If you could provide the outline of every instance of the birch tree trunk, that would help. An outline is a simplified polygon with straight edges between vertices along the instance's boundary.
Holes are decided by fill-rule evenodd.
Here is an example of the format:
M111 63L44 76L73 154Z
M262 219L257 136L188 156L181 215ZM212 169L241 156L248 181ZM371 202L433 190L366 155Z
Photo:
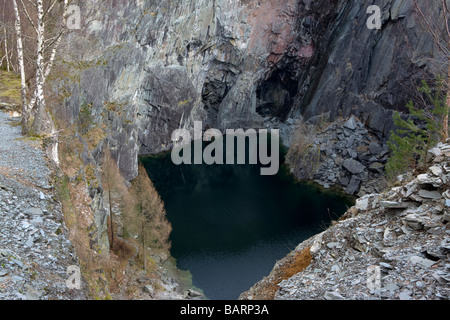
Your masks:
M44 71L45 67L44 62L44 42L45 30L44 15L43 0L37 0L37 26L36 30L37 36L37 47L36 70L36 106L37 110L34 121L32 126L32 130L34 134L38 135L42 135L45 131L45 122L48 121L46 114L45 108L44 85Z
M62 21L61 31L58 36L52 49L50 57L46 67L45 68L43 81L45 84L45 82L48 77L50 73L56 57L56 54L62 38L62 29L66 27L67 21L67 16L68 0L64 0L63 14ZM34 107L36 102L37 94L37 87L36 87L31 98L30 102L27 109L32 110Z
M7 67L7 71L10 72L10 67L9 58L8 45L6 27L4 27L5 45L6 59Z
M21 23L20 16L16 0L12 0L14 9L15 17L15 27L17 42L17 49L19 68L21 79L21 90L22 112L22 130L24 134L28 134L28 123L29 115L27 105L27 92L25 72L24 61L23 46L22 42Z

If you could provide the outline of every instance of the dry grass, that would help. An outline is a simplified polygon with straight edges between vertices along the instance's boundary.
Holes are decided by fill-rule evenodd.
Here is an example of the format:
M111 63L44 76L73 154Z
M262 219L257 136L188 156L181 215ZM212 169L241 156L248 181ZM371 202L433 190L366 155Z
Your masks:
M295 251L279 262L270 275L257 285L252 293L253 300L274 300L276 293L279 288L279 283L290 278L296 274L305 270L310 265L312 258L309 247L301 251Z
M20 77L12 73L2 70L0 70L0 101L11 104L16 105L20 105L21 93L20 95L21 86L21 82Z

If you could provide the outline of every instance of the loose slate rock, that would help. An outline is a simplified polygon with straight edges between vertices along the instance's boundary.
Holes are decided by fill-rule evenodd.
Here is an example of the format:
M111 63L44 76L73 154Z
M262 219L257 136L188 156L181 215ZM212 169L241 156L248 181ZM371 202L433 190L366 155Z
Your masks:
M356 130L357 128L357 123L354 117L352 116L344 125L344 127L349 129L352 130Z
M343 296L336 292L326 292L324 296L325 299L328 300L345 300L345 298Z
M419 196L423 198L428 199L438 200L442 198L442 196L440 192L436 191L420 190L418 194Z
M410 256L410 261L414 264L419 265L426 268L429 268L435 264L437 262L427 259L417 256L412 256L411 258Z
M365 168L366 167L359 162L359 161L352 159L346 159L343 163L343 167L353 174L358 174L364 172Z

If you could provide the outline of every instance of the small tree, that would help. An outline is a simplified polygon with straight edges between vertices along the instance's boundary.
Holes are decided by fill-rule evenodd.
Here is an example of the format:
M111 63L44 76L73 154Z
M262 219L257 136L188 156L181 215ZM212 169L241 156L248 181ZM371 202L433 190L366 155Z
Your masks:
M171 228L170 224L167 220L163 202L150 180L144 167L140 164L138 177L132 181L131 193L134 200L134 210L128 211L126 216L123 219L126 230L133 234L135 234L142 247L142 257L145 271L147 268L147 260L146 251L148 246L159 252L167 252L170 248L169 236L171 232Z
M102 173L102 178L104 194L107 196L107 201L109 208L109 224L110 245L111 249L114 249L115 241L115 230L117 224L114 217L113 207L119 207L122 215L126 215L128 211L132 209L132 200L125 181L121 174L117 165L111 155L110 150L106 150L103 160Z
M426 81L422 81L422 85L418 90L424 95L424 108L417 108L411 100L407 105L410 115L406 118L402 118L398 112L394 112L393 119L394 123L397 128L395 132L391 132L390 140L388 144L391 151L391 155L386 166L386 172L389 179L393 179L398 175L410 169L425 165L428 161L427 156L429 149L445 138L445 133L443 130L443 121L448 115L446 89L446 85L442 78L438 77L432 91Z

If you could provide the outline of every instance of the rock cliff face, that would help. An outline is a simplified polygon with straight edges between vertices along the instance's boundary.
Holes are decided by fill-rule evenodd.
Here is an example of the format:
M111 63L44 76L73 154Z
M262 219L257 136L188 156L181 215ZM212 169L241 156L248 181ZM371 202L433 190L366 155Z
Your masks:
M102 124L106 129L93 147L89 148L86 140L81 156L85 164L98 164L103 150L107 145L127 181L135 178L138 171L138 156L157 153L171 149L171 133L178 128L192 128L194 121L204 121L204 128L280 128L284 142L289 146L295 138L296 123L306 122L315 125L356 116L373 138L361 140L381 146L392 126L392 110L404 108L414 84L431 70L426 60L433 55L432 41L420 25L420 20L409 0L350 1L268 0L104 1L95 0L80 3L82 16L81 29L69 33L61 47L61 56L54 70L52 85L55 91L64 92L63 102L55 110L56 117L69 127L83 121L88 124L86 130ZM339 184L356 194L362 184L383 168L378 159L371 162L368 157L365 172L337 175L334 181L322 181L324 185ZM369 30L366 25L368 5L378 4L382 11L382 30ZM335 164L326 164L326 147L319 162L319 176L328 177ZM104 230L101 238L105 238L104 213L101 201L94 201L98 208L98 230ZM439 17L438 6L429 6L427 15ZM91 197L98 200L98 190L92 186ZM300 178L304 177L297 167L292 169ZM375 163L378 167L368 168Z
M258 1L254 0L150 1L118 1L108 2L95 0L81 5L82 28L70 34L64 46L62 64L70 70L64 107L59 111L60 117L74 124L82 108L87 107L95 122L107 122L110 130L108 141L114 148L114 155L127 179L133 179L137 173L137 155L156 153L171 148L170 136L173 130L180 127L192 127L193 120L203 120L210 127L222 129L240 127L289 126L289 118L302 118L315 123L319 114L324 122L355 115L383 140L392 126L390 110L403 108L408 99L409 89L426 69L426 60L432 51L430 39L419 25L419 20L410 1L388 0L363 2L355 1ZM381 30L369 30L366 26L367 8L373 2L380 6L383 13L383 26ZM292 130L285 130L285 140L289 140ZM429 14L437 14L437 8L431 8Z

